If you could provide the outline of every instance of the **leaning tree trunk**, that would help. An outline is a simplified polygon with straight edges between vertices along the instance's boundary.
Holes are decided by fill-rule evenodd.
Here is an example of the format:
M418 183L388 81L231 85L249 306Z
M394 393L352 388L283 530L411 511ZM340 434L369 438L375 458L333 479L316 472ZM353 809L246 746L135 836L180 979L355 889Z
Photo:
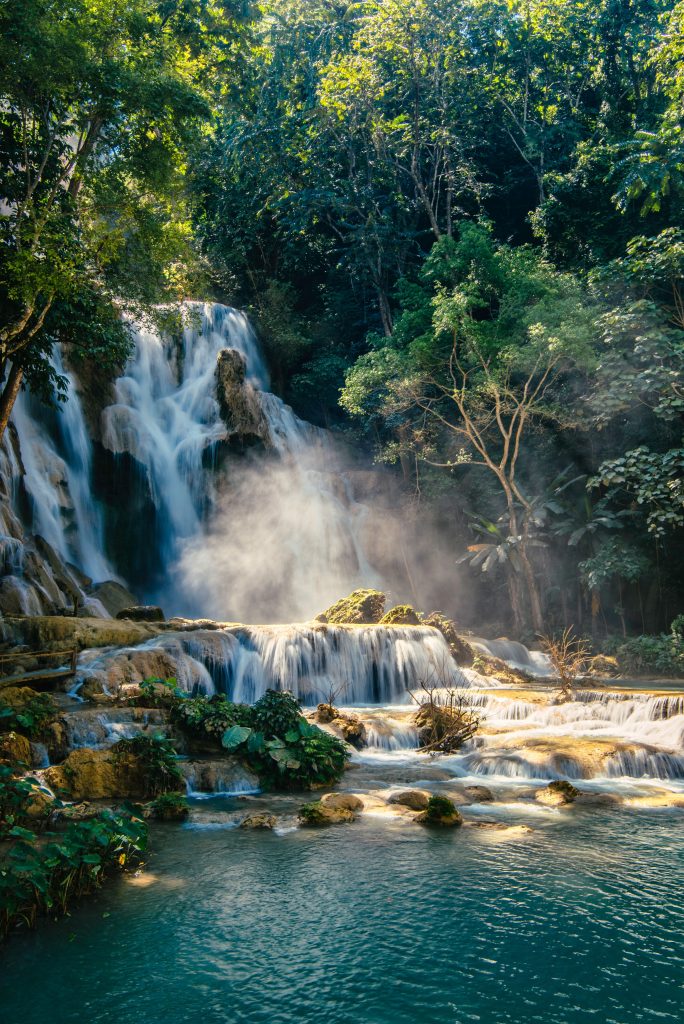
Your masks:
M11 367L4 387L0 396L0 443L1 443L16 399L22 383L23 377L23 370L18 364L14 363Z

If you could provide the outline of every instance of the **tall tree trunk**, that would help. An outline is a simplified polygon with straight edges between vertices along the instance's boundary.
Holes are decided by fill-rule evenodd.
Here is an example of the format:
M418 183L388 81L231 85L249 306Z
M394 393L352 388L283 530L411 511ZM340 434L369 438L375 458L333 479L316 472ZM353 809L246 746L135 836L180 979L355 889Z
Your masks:
M524 546L521 544L519 551L528 594L532 623L533 628L537 634L542 635L545 631L545 626L544 619L539 591L532 566Z
M23 370L18 364L14 363L10 369L7 380L0 396L0 443L1 443L17 396L21 386L23 378Z

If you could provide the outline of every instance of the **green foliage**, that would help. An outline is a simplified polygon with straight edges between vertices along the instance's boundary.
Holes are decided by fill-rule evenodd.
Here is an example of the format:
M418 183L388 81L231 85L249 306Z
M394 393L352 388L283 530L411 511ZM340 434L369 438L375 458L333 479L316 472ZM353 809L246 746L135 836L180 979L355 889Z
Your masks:
M17 777L13 769L6 765L0 763L0 840L12 834L14 828L23 828L30 825L36 829L37 823L28 812L33 801L49 796L49 791L40 785L37 780L29 776L23 777Z
M452 817L458 813L454 804L449 798L438 795L431 795L426 809L426 820L429 821L439 822L443 819Z
M189 806L187 798L183 795L178 793L163 793L156 797L149 805L150 810L154 818L164 821L181 821L186 819L189 814Z
M33 739L38 739L45 736L49 724L55 716L56 710L54 703L48 694L36 693L18 707L12 707L0 699L0 733L15 731Z
M684 634L682 628L682 616L673 621L670 633L653 636L645 635L629 638L609 638L605 645L606 653L616 656L622 673L626 675L660 677L684 677Z
M601 464L597 475L588 482L590 487L604 486L611 497L618 497L621 491L632 497L645 515L648 530L657 537L662 537L669 531L684 526L684 447L660 453L653 452L642 446Z
M307 722L295 697L288 692L268 690L253 706L232 704L223 697L178 698L172 712L173 719L193 736L209 738L223 749L241 757L250 768L257 773L265 786L278 789L305 789L317 784L336 782L344 770L348 756L345 744Z
M582 580L591 590L598 590L613 578L618 578L626 582L635 582L641 578L650 566L649 562L637 549L621 540L612 538L603 543L599 548L595 556L579 563L579 569Z
M184 777L178 765L176 754L171 741L162 735L149 735L139 734L129 739L122 739L111 748L115 755L132 754L138 758L141 764L145 787L145 795L153 797L164 792L184 788Z
M62 833L44 833L39 837L30 829L15 824L4 837L12 842L8 852L0 862L0 939L4 938L12 928L18 925L33 927L40 915L64 915L73 901L99 887L108 872L137 864L145 850L147 838L147 827L140 818L131 813L117 813L105 811L92 820L70 824ZM0 808L4 805L3 791L7 783L0 774Z

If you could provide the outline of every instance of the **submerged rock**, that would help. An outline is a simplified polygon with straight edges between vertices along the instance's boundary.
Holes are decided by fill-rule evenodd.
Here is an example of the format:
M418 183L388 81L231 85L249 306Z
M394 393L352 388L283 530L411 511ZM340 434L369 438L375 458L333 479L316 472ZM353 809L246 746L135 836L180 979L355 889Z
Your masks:
M276 824L276 819L275 815L264 812L249 815L242 820L240 827L246 829L261 829L272 830Z
M430 794L422 790L410 789L391 794L388 799L388 803L404 806L417 811L422 811L427 809L430 799Z
M386 596L377 590L367 589L360 589L354 591L345 598L341 599L315 618L317 621L333 625L358 624L378 624L383 617L386 600Z

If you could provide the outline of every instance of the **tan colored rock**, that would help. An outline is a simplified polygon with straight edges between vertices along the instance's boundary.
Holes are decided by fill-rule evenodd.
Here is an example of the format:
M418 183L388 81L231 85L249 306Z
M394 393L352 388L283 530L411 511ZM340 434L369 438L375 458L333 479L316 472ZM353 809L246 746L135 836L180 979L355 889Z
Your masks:
M426 809L431 795L426 791L414 789L408 790L404 790L391 794L388 799L388 803L401 805L417 811L422 811Z
M19 763L28 766L32 765L32 753L30 741L24 736L15 732L8 732L10 733L0 735L0 760L7 761L11 763Z
M573 803L579 794L577 789L568 782L564 780L550 782L548 786L538 790L535 794L535 799L539 802L545 805L554 807L565 806Z
M495 799L491 790L487 786L474 785L465 787L462 794L468 799L477 803L491 802Z
M27 817L35 821L47 818L53 809L54 799L47 793L40 790L36 789L27 806L25 812Z
M354 812L345 807L329 807L319 801L304 805L300 808L299 819L300 825L317 827L341 823L350 823L356 820Z
M383 616L386 599L385 595L378 591L370 589L360 589L354 591L345 598L341 599L318 616L316 621L332 624L377 624Z
M249 815L241 821L240 827L246 829L261 829L272 830L276 823L276 816L265 812Z
M139 761L134 755L127 753L116 753L109 750L92 750L88 748L81 748L71 752L62 765L46 769L45 776L48 785L55 790L64 790L76 800L119 799L131 798L138 799L144 795L146 787L143 769Z
M463 824L463 819L459 812L454 809L454 813L436 816L429 814L427 810L423 811L414 817L414 822L428 826L447 827L455 827Z
M341 793L337 792L327 794L321 797L320 803L325 807L329 808L338 809L342 808L353 812L362 810L364 806L364 802L360 797L355 794L349 793Z

